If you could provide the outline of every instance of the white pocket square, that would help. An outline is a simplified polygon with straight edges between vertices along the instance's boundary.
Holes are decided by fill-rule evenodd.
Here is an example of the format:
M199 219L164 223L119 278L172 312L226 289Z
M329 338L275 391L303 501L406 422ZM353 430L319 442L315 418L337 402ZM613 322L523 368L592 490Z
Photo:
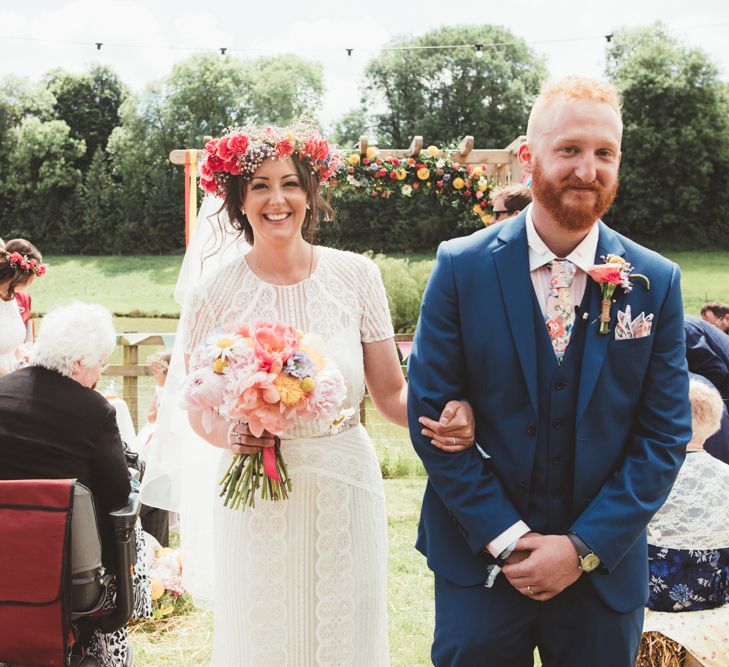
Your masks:
M646 315L643 311L633 319L630 305L626 305L625 311L618 310L617 321L615 328L615 340L628 340L642 338L650 335L652 327L653 313Z

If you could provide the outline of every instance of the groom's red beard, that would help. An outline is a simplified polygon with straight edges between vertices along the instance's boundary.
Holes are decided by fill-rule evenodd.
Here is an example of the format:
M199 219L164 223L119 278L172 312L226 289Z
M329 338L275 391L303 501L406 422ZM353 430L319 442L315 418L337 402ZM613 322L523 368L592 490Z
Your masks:
M617 193L619 183L617 178L611 187L602 185L597 179L590 184L586 184L572 176L558 183L549 180L545 175L541 165L537 161L532 176L532 189L534 197L561 226L568 231L576 232L589 230L596 220L601 217L607 212ZM565 194L570 188L576 186L590 189L595 195L573 203L566 203Z

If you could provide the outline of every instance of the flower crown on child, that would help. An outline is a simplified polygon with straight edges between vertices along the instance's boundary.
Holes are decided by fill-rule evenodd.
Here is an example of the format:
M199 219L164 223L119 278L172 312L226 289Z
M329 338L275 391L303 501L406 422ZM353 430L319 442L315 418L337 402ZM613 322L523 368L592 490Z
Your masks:
M270 126L248 130L234 128L229 130L220 138L210 140L204 148L205 155L200 167L200 186L208 192L222 197L226 195L230 177L241 174L251 176L266 158L285 159L295 155L316 176L322 185L328 181L341 163L341 157L319 133L315 128L303 125L286 128Z
M11 268L29 274L33 273L37 276L43 276L47 270L47 264L38 262L35 258L32 258L18 252L8 252L0 248L0 254L5 257Z

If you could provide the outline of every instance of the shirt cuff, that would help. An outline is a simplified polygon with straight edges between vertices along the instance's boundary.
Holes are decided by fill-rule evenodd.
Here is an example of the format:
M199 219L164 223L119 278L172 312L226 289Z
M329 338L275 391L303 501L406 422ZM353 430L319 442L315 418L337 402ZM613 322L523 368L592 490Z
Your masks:
M514 542L527 533L530 532L530 528L524 522L520 520L503 532L488 544L486 546L487 550L495 559L509 546Z

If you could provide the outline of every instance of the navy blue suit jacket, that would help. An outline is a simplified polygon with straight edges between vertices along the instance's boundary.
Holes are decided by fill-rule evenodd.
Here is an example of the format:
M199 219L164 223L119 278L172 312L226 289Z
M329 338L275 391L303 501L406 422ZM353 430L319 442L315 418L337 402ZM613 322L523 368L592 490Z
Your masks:
M535 327L545 323L535 322L524 213L517 217L441 245L424 297L409 364L409 417L412 442L428 473L417 544L434 572L461 586L482 584L490 557L483 556L484 546L528 513L536 441L532 427L538 419ZM599 289L588 284L591 294L575 424L575 461L571 528L601 557L606 574L589 574L593 586L608 605L621 613L644 605L648 598L646 525L668 495L683 460L691 432L679 267L600 224L597 258L609 254L621 255L652 282L649 291L639 281L628 295L617 289L609 335L598 334ZM492 457L485 462L474 447L457 455L441 452L420 434L419 414L436 419L447 400L468 398L475 412L477 441ZM654 314L652 334L642 339L617 341L612 333L618 311L630 303L634 317L642 311Z

